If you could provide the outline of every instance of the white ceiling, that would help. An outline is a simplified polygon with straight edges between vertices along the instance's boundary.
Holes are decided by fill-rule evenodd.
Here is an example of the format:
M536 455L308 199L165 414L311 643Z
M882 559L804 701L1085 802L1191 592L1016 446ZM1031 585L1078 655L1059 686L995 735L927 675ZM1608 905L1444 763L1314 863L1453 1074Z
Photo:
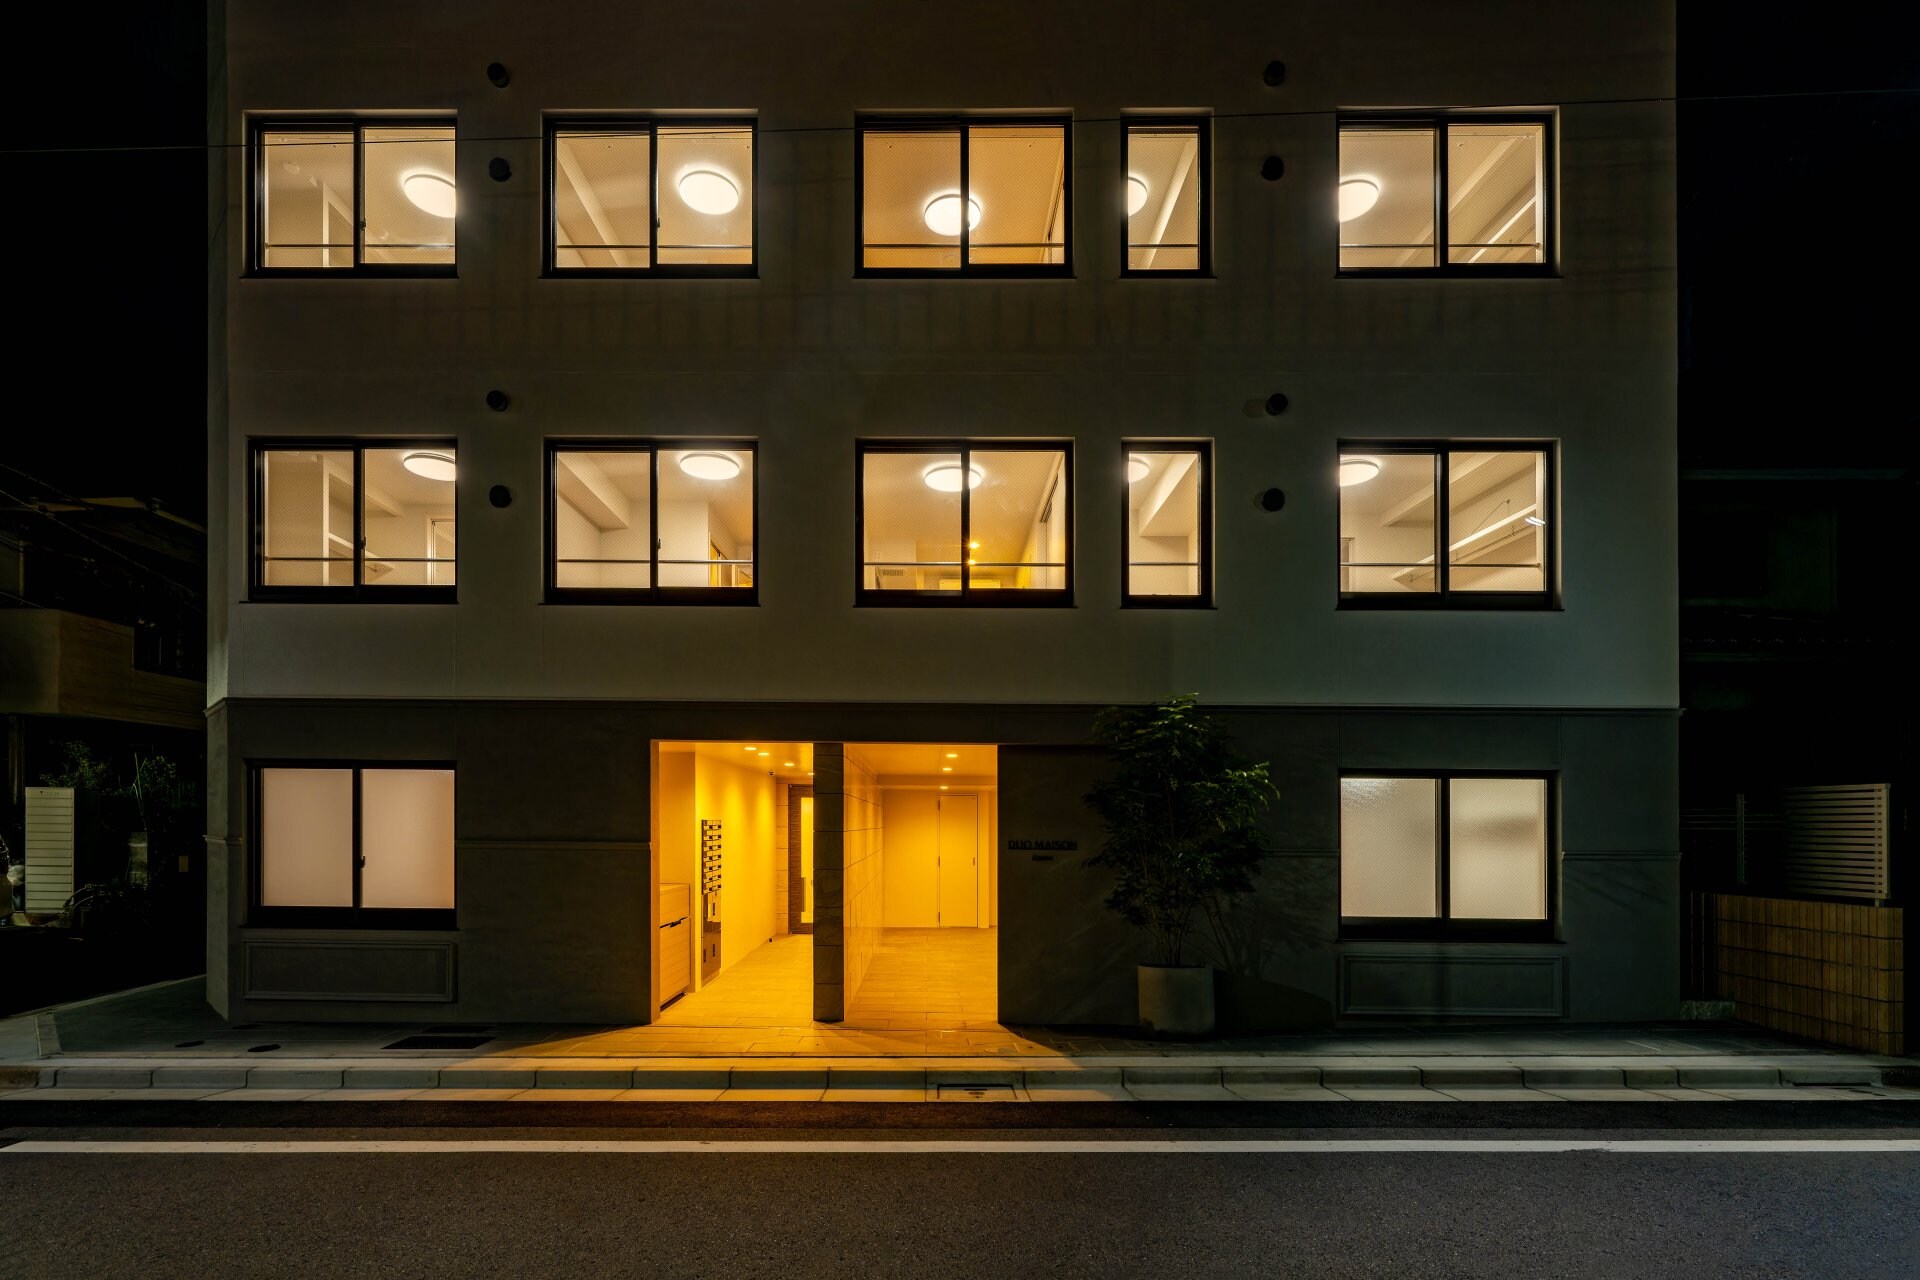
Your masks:
M960 454L900 453L869 453L864 460L865 525L870 548L880 541L909 541L926 546L957 549L960 530L960 494L935 491L924 482L926 469L941 463L958 464ZM975 450L970 464L982 474L981 483L971 491L971 536L982 545L969 553L981 562L1019 560L1025 549L1028 532L1042 508L1053 477L1064 459L1058 450Z

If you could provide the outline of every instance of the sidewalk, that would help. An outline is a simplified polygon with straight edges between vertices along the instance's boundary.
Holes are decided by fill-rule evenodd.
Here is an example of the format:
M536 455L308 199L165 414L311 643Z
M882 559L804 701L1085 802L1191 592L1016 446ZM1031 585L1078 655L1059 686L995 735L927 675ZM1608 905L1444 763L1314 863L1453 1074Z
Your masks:
M729 1027L444 1026L433 1024L224 1024L203 1003L198 978L126 992L0 1021L0 1100L436 1100L597 1101L938 1100L1659 1101L1920 1099L1911 1061L1834 1051L1735 1025L1686 1023L1626 1026L1399 1027L1180 1043L1033 1028L928 1029L914 1038L858 1029ZM766 1032L789 1029L798 1049Z

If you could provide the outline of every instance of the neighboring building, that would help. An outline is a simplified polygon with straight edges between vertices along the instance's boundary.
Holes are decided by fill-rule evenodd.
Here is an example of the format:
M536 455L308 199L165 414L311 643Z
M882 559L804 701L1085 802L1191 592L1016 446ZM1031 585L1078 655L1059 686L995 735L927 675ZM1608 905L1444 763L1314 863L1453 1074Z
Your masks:
M10 469L0 486L7 507L0 514L0 714L5 718L5 801L0 807L0 832L14 861L24 860L27 790L74 768L74 752L122 785L133 775L136 757L165 756L183 776L197 777L204 759L205 706L203 609L204 530L155 503L126 498L77 498L30 474ZM103 817L80 833L76 884L128 875L128 826L109 830ZM199 872L196 850L188 849L185 862L153 869L173 887ZM197 921L198 879L191 897L173 891L168 902L184 898ZM98 797L83 798L83 818L101 817L84 806Z
M1144 4L781 7L725 1L679 12L570 0L526 11L234 3L215 6L212 300L209 999L230 1018L645 1021L739 989L783 955L811 961L811 978L741 1017L858 1019L897 951L926 948L988 984L984 1008L925 1002L925 1016L1068 1024L1130 1023L1139 941L1103 909L1100 879L1077 864L1099 839L1080 798L1103 766L1088 736L1097 709L1195 691L1275 773L1274 861L1234 928L1223 1020L1256 1029L1371 1016L1633 1020L1677 1012L1674 11L1662 2L1537 11L1382 2L1322 11L1232 2L1193 15Z

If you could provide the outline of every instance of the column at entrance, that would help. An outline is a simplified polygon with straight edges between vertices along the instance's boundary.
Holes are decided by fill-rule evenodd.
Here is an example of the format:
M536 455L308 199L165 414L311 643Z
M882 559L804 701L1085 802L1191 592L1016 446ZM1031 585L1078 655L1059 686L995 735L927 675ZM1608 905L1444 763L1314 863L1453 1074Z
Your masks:
M884 910L883 860L881 854L881 808L877 776L857 752L841 742L821 742L814 745L814 916L813 949L814 1017L816 1021L842 1021L880 945Z

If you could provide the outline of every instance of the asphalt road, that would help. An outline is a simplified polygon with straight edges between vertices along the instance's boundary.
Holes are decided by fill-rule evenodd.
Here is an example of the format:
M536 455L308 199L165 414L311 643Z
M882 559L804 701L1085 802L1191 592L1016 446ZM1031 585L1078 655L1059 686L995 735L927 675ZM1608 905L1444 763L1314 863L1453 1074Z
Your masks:
M839 1109L791 1104L657 1113L669 1126L631 1123L639 1105L564 1114L495 1106L451 1126L438 1114L324 1104L275 1108L233 1103L145 1115L81 1105L0 1108L1 1276L973 1276L977 1275L1202 1276L1913 1276L1920 1273L1920 1150L1761 1151L1740 1144L1834 1138L1867 1143L1920 1140L1920 1115L1908 1103L1691 1105L1678 1128L1628 1104L1509 1110L1491 1125L1421 1105L1382 1105L1340 1121L1326 1107L1059 1109L868 1105L857 1125ZM96 1140L307 1143L338 1139L440 1143L430 1152L336 1152L24 1153L5 1146ZM1108 1144L1243 1141L1435 1139L1472 1145L1447 1151L1135 1150ZM1734 1150L1507 1151L1482 1144L1545 1138L1615 1141L1698 1139ZM640 1146L615 1152L461 1150L471 1140L612 1140ZM950 1137L1000 1149L952 1152L897 1149ZM660 1147L693 1138L718 1144L695 1152ZM771 1142L779 1149L740 1151L741 1142Z

